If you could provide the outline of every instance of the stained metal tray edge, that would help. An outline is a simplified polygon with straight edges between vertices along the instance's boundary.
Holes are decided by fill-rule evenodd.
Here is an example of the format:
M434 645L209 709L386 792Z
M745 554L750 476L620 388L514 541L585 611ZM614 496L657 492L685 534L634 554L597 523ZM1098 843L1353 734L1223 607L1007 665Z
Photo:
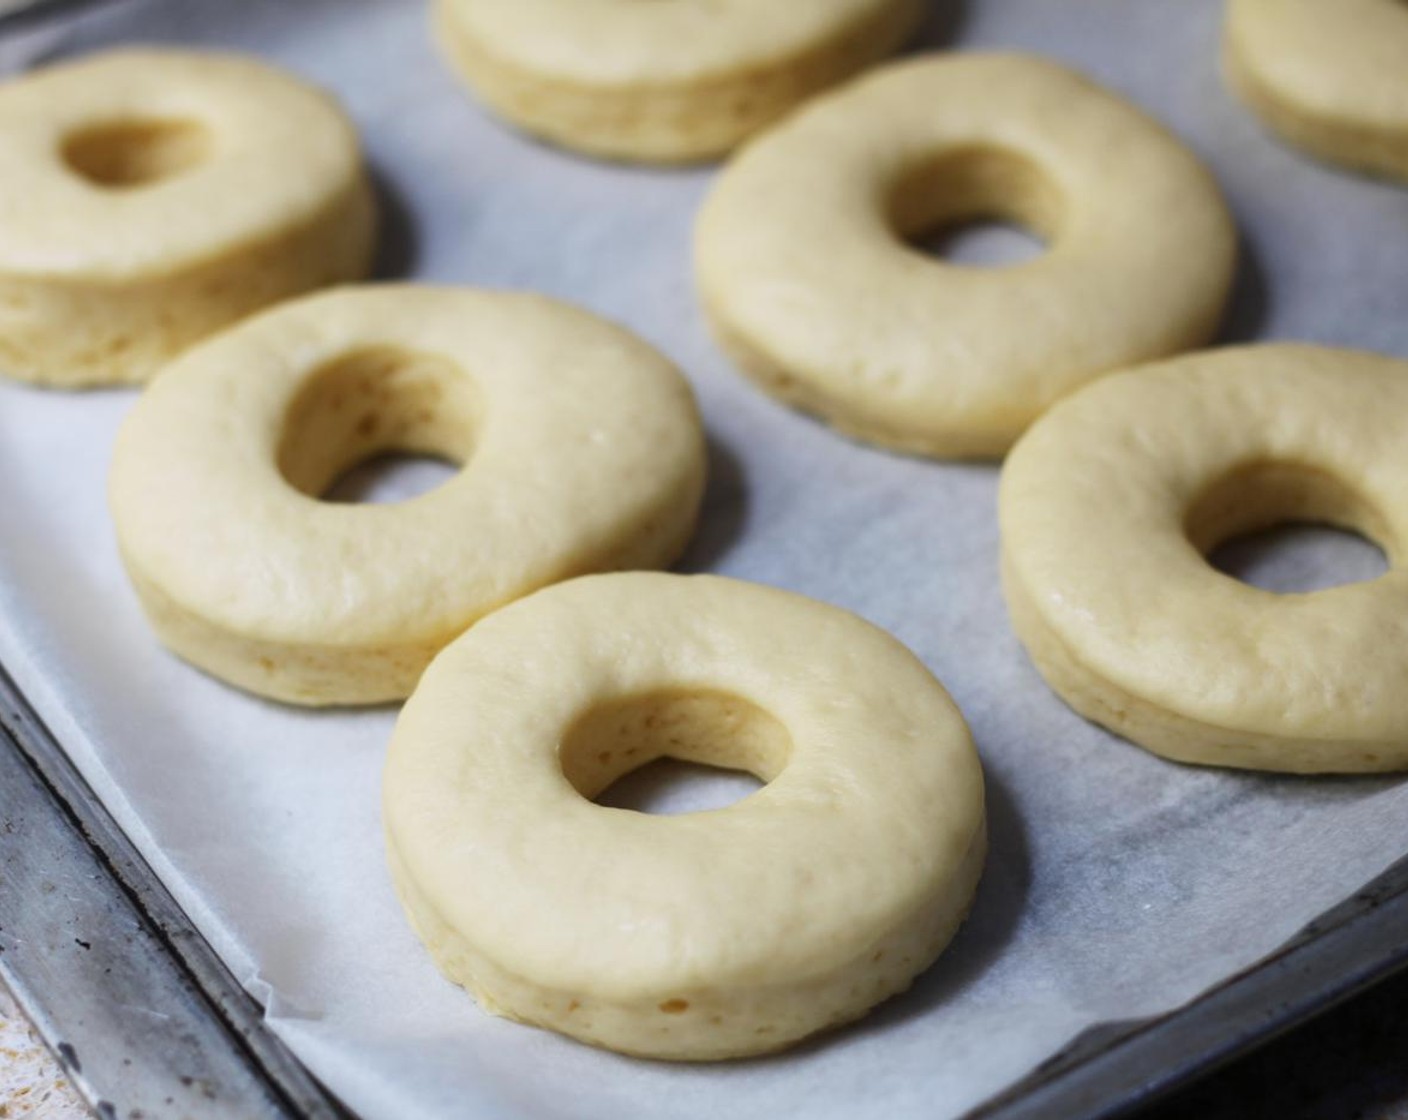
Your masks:
M1167 1014L1139 1021L1105 1024L1092 1028L1025 1078L969 1114L966 1120L1031 1120L1064 1117L1112 1120L1158 1101L1408 967L1408 859L1404 857L1341 904L1322 914L1275 952Z
M155 1120L170 1116L256 1120L346 1120L349 1115L306 1070L263 1021L261 1008L241 987L91 789L0 664L0 976L72 1080L100 1117Z

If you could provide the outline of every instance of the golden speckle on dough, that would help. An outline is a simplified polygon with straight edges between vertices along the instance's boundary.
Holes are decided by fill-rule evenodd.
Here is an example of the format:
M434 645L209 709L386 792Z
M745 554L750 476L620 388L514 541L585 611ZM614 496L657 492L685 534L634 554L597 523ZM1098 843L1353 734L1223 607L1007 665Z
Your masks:
M659 1010L667 1014L679 1014L687 1011L690 1005L686 1000L678 998L672 998L659 1004Z

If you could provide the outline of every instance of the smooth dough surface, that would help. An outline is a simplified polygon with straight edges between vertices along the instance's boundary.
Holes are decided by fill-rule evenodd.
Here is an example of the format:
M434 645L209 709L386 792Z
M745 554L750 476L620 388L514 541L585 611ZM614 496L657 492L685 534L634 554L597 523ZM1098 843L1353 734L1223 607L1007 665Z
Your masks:
M1360 170L1408 179L1408 5L1399 0L1229 0L1223 59L1230 85L1267 125L1289 142L1319 158Z
M851 1020L908 985L946 946L970 905L986 850L982 772L964 721L940 683L894 638L846 612L784 591L717 577L630 573L588 577L551 587L486 618L437 657L399 718L384 774L384 817L393 875L411 920L444 973L470 990L484 1009L634 1055L687 1060L721 1059L775 1050L824 1028ZM766 787L726 808L668 817L604 807L589 801L623 774L661 755L754 772Z
M1154 751L1180 761L1294 773L1408 769L1408 573L1400 567L1408 544L1408 362L1355 351L1279 343L1209 352L1121 373L1080 392L1042 418L1013 450L1002 473L1000 501L1004 586L1015 628L1047 682L1079 713ZM1215 570L1203 557L1225 539L1287 521L1324 522L1360 532L1385 550L1391 569L1378 579L1305 593L1280 594L1250 586Z
M303 704L376 703L406 696L435 652L484 614L548 583L589 572L665 565L678 556L693 528L706 472L702 433L690 388L669 362L630 333L565 304L530 295L389 284L313 295L262 313L189 351L167 368L141 398L119 432L110 481L110 503L125 564L156 632L173 651L218 677L260 694ZM341 504L318 500L345 470L391 450L439 456L464 468L436 490L396 504Z
M524 130L546 140L596 156L646 162L690 161L716 157L811 94L847 77L899 46L920 23L924 0L808 0L804 3L758 3L746 0L435 0L434 17L440 45L458 73L492 109Z
M974 54L922 58L890 65L814 102L750 144L723 170L695 228L696 273L704 306L723 346L766 390L857 437L903 450L942 457L997 456L1054 400L1110 370L1202 344L1217 328L1235 265L1235 232L1216 184L1192 154L1156 122L1078 74L1035 56ZM1017 221L1044 237L1048 251L1028 263L999 269L952 265L913 249L905 239L981 217Z
M108 52L50 66L0 85L0 374L68 387L144 381L164 362L193 342L258 308L311 289L364 276L371 263L375 221L373 200L351 124L328 96L250 57L164 48Z

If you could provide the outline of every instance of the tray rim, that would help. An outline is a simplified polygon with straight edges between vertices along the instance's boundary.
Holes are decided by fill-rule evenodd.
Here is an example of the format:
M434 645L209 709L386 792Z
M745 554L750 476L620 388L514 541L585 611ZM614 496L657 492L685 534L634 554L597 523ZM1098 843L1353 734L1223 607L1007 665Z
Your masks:
M272 1120L351 1120L351 1115L311 1074L264 1022L264 1009L243 988L103 804L0 661L0 882L19 907L0 911L0 979L85 1100L103 1120L168 1114ZM129 1022L131 1029L114 1039L109 1028L114 1017ZM43 851L34 851L33 838L43 840ZM94 1008L101 992L109 1006ZM133 1006L153 1014L131 1015Z

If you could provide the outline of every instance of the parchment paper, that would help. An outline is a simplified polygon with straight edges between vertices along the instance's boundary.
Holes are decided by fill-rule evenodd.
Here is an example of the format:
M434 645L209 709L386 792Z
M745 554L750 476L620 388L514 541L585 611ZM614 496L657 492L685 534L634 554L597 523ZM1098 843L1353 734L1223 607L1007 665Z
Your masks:
M899 635L947 684L972 724L989 776L993 853L969 926L914 990L850 1029L778 1058L696 1068L627 1060L488 1016L438 975L398 912L383 865L377 783L393 711L315 714L259 702L198 674L157 648L120 570L104 505L105 472L114 429L136 396L129 390L73 395L0 384L0 656L234 973L267 1005L272 1025L325 1082L368 1120L513 1115L594 1117L953 1116L1002 1088L1092 1023L1165 1012L1268 951L1408 851L1408 789L1395 779L1294 780L1187 769L1163 763L1081 722L1045 689L1009 630L997 583L994 466L924 463L856 446L766 400L737 377L705 336L690 283L689 225L712 171L649 172L597 164L535 146L496 125L466 98L432 53L418 0L132 0L8 44L8 68L121 40L178 41L253 50L337 91L359 124L390 203L386 274L546 290L630 325L688 371L701 400L714 451L706 517L685 566L773 583L846 606ZM1217 77L1217 0L984 0L958 16L936 10L929 43L1035 49L1077 65L1160 115L1212 164L1240 218L1248 249L1227 339L1295 337L1408 354L1408 190L1324 170L1278 146L1226 95ZM1363 577L1376 571L1373 549L1314 534L1297 553L1245 551L1237 562L1262 582Z

